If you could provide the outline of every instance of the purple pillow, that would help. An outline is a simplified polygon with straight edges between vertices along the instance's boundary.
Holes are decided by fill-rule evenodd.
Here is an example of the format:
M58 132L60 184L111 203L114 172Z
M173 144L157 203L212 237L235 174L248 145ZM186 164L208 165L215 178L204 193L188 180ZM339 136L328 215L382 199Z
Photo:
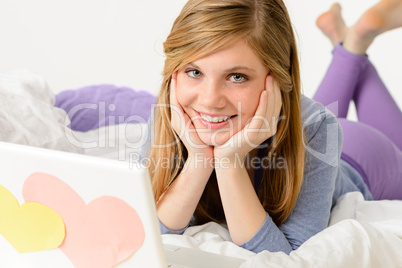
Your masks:
M69 128L79 131L86 131L109 125L113 125L123 123L146 123L150 115L152 106L156 101L156 97L150 93L145 91L137 91L127 87L122 87L106 84L100 85L93 85L71 90L65 90L56 95L56 101L55 106L64 109L69 116L71 123Z

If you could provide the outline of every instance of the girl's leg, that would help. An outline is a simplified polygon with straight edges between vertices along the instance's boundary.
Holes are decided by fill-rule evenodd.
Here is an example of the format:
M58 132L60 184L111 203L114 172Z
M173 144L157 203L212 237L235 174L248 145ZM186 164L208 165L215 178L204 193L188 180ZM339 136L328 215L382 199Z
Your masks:
M313 98L325 105L338 101L338 105L328 107L338 107L338 112L331 110L339 117L346 117L350 101L355 101L359 121L368 124L381 131L387 136L402 150L402 138L400 134L402 130L402 113L385 86L374 67L363 54L376 36L388 30L402 26L402 0L382 0L367 11L363 15L353 27L347 29L341 15L341 8L339 4L334 4L329 11L320 16L317 21L318 26L333 44L345 38L344 49L337 45L334 50L334 58L322 83Z
M402 114L396 102L392 97L373 66L366 56L356 55L348 52L339 44L333 49L333 59L326 74L313 99L323 104L339 118L346 118L350 101L354 100L359 121L369 125L384 133L388 137L402 150ZM337 102L338 105L329 105Z
M313 98L315 100L323 104L324 105L339 118L346 118L350 102L352 100L361 75L368 63L367 57L350 53L343 48L341 44L335 46L333 53L333 58L329 67L322 81Z
M376 70L372 64L369 62L361 75L354 94L353 99L355 103L359 122L363 122L371 126L385 134L401 151L402 149L402 113L397 104L380 78ZM401 161L398 165L402 165Z
M339 43L344 39L348 30L341 15L341 6L337 3L333 4L330 9L330 10L322 14L317 20L317 25L329 39L334 47L332 60L328 69L322 81L313 98L315 100L323 104L338 117L342 118L346 118L350 102L354 94L354 91L357 84L360 73L365 64L365 59L360 59L360 57L349 57L347 53L343 49Z
M397 199L402 200L402 151L386 136L381 132L371 126L361 122L356 122L350 121L344 118L339 118L339 123L341 124L343 132L343 148L341 158L353 166L358 171L369 188L375 200L386 199Z
M339 101L339 113L333 112L338 115L343 130L344 144L341 158L353 166L360 173L376 199L402 199L402 164L401 139L396 134L401 133L402 121L401 112L382 82L374 68L366 56L358 55L348 52L338 44L333 51L334 57L327 73L314 98L314 99L326 105ZM319 18L318 25L334 44L340 41L342 34L339 30L345 27L340 15L340 7L335 5L331 10ZM353 122L341 117L346 117L348 105L351 100L355 101L359 117L359 122ZM334 20L336 25L328 26L328 22L333 24ZM363 45L369 44L366 39ZM373 114L374 109L378 112ZM327 20L322 20L323 16ZM402 2L398 0L393 2Z
M361 76L353 97L360 122L363 122L379 130L389 138L402 150L402 137L400 136L402 132L402 115L401 111L383 83L373 65L369 62ZM360 54L364 54L370 45L377 36L385 32L402 26L402 0L382 0L365 12L355 25L348 30L345 37L344 47L350 52Z
M349 53L338 44L333 51L334 57L327 73L314 98L331 109L331 103L338 101L338 118L343 130L343 148L341 158L353 166L360 174L376 200L381 199L402 199L402 152L395 141L401 141L400 137L402 122L399 109L389 95L375 71L367 57ZM348 121L346 118L349 101L356 97L355 101L359 116L359 122ZM388 138L394 127L395 139ZM394 122L386 119L392 117ZM375 90L370 88L375 86ZM336 110L332 110L336 115Z

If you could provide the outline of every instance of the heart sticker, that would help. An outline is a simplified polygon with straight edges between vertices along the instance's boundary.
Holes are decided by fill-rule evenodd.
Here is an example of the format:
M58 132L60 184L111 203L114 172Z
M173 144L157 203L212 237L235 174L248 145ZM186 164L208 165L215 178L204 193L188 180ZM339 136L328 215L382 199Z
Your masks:
M94 267L98 268L115 266L125 260L133 254L142 246L145 236L143 225L137 213L132 207L122 200L118 198L110 196L101 196L92 201L87 205L81 197L68 185L56 177L45 173L35 173L28 177L24 184L23 191L23 196L26 201L33 201L44 204L59 213L63 219L66 227L66 234L65 239L60 248L63 252L77 268L89 268Z
M0 185L0 234L20 253L32 252L56 248L63 242L65 235L65 228L63 220L59 214L50 208L42 204L34 202L26 202L20 206L17 199L4 187Z

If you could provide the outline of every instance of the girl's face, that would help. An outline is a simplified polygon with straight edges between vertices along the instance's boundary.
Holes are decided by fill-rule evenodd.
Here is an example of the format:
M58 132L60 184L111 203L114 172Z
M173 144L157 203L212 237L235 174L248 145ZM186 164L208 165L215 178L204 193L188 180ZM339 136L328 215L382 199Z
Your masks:
M265 81L269 71L266 67L244 40L240 40L230 46L188 64L181 68L177 73L177 83L176 94L178 102L183 108L184 112L189 116L200 138L206 145L217 146L224 144L231 137L244 128L244 127L254 115L258 105L261 92L265 89Z

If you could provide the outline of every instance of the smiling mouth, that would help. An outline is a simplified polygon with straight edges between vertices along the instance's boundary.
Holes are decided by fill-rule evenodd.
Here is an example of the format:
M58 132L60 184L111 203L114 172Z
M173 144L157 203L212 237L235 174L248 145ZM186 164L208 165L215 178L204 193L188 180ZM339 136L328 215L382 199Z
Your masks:
M230 116L220 117L213 117L203 114L200 113L201 118L208 122L213 123L218 123L226 121L230 118Z
M228 121L231 118L235 116L236 115L228 116L211 116L198 112L197 112L202 119L207 122L212 123L220 123Z

